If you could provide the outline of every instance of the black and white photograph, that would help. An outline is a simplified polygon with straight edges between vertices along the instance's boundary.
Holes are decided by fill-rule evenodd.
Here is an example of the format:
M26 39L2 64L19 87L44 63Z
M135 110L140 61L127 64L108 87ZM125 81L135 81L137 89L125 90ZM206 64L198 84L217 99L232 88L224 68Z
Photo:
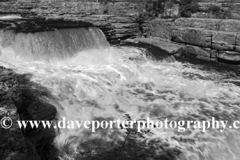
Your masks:
M0 160L240 160L240 0L0 0Z

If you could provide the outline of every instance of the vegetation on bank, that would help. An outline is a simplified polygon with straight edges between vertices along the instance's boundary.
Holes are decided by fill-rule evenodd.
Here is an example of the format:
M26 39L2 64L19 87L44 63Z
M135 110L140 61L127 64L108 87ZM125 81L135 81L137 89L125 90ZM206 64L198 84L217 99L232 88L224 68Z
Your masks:
M174 9L172 8L176 7L176 13L173 15L176 17L191 17L192 14L198 12L199 10L198 0L160 0L156 1L147 1L146 3L142 4L142 8L143 12L141 16L146 17L156 17L169 18L170 16L167 12L168 9Z
M199 10L198 0L180 0L179 5L179 12L181 17L191 17L192 14L198 12Z
M219 6L215 5L209 5L208 8L207 13L208 11L208 18L216 18L223 19L227 19L231 18L231 13L229 9L224 9Z
M209 5L205 11L202 10L198 4L199 0L159 0L155 1L149 0L141 6L143 12L139 15L139 20L140 22L144 20L158 17L163 18L169 18L190 17L207 18L211 18L226 19L231 18L231 14L230 9L223 9L222 7L212 4Z

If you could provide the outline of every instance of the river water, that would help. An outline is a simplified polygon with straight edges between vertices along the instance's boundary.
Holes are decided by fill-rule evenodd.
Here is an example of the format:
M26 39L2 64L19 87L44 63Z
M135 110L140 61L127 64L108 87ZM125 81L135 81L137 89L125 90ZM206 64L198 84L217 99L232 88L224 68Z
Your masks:
M52 96L49 100L58 110L58 117L65 117L69 120L93 120L106 121L121 119L128 113L133 119L148 118L162 120L166 118L170 120L211 120L213 116L218 120L227 120L231 122L240 118L240 87L233 83L229 83L225 80L239 80L239 73L228 69L219 70L189 63L157 61L146 50L135 47L118 47L110 46L100 29L95 28L83 29L65 29L57 31L32 33L15 33L11 31L0 31L0 40L1 48L0 65L11 68L18 73L32 73L31 81L45 87L51 92ZM225 129L223 133L218 129L210 129L205 132L194 128L188 129L184 132L180 132L176 129L164 128L154 128L150 131L154 134L147 134L144 139L133 135L127 142L121 154L121 159L138 159L151 160L155 159L190 160L240 160L240 134L238 129ZM56 139L56 145L63 151L61 157L67 159L90 159L95 156L99 159L116 159L120 149L126 136L125 129L99 129L94 133L84 128L76 129L62 129Z

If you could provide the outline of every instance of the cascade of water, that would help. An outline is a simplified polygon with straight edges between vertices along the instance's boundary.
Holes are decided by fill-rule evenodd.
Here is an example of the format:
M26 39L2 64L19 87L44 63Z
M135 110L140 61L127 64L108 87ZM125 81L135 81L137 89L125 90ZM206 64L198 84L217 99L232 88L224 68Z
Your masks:
M0 65L12 68L19 73L30 73L34 75L31 80L49 89L54 97L53 103L57 108L60 117L65 117L69 120L100 120L117 120L127 113L134 119L149 117L153 119L163 120L165 118L172 120L209 120L214 116L221 120L227 120L231 121L240 119L240 87L220 80L225 78L232 74L239 78L240 76L230 71L220 72L213 70L204 70L200 66L176 62L170 63L156 61L147 56L145 50L132 47L110 47L101 31L95 28L77 29L63 30L45 33L44 32L31 34L15 33L9 31L1 32L0 41L2 53L0 57ZM184 132L179 132L171 128L159 129L151 129L154 134L149 136L144 140L139 140L132 148L130 144L126 149L131 159L138 158L138 149L142 149L140 157L143 156L147 159L156 159L164 152L161 145L173 152L176 148L183 152L185 159L189 160L239 160L240 142L239 130L233 129L228 129L223 132L212 129L204 133L197 129L191 128ZM71 135L76 137L71 143L72 148L76 150L76 153L89 149L100 154L114 153L120 149L125 133L118 129L99 129L94 133L84 128L76 129L63 129L56 139L58 146L62 145ZM184 160L179 154L178 159ZM54 60L49 64L48 59ZM70 157L75 155L67 155Z
M48 32L24 33L16 33L13 31L0 31L0 41L1 49L3 50L7 48L11 48L16 55L19 56L26 57L30 59L36 59L34 60L43 59L47 60L62 59L71 57L77 54L78 52L89 49L96 49L108 47L109 45L106 39L101 30L94 27L88 28L64 29Z

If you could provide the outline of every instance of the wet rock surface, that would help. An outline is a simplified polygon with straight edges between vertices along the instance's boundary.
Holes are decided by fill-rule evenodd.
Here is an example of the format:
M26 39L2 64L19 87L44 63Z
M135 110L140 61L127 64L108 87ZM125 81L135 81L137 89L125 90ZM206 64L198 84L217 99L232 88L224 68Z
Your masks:
M0 129L1 136L0 141L0 155L1 159L5 160L34 160L53 159L55 155L54 154L55 147L53 147L53 139L56 134L54 128L45 129L41 126L37 129L32 129L28 124L26 129L20 128L17 121L22 120L54 120L56 116L56 110L54 106L50 104L43 98L46 93L45 89L33 83L29 79L29 75L22 75L14 73L13 70L2 67L0 67L0 118L8 117L12 119L12 127L6 130L3 125ZM42 154L43 150L48 154Z
M171 55L177 52L178 52L178 50L182 48L184 45L179 44L171 42L171 41L165 39L154 37L151 37L147 38L142 38L128 39L123 42L129 42L137 44L140 43L144 43L150 45L152 45L156 47L160 48L168 53L168 55Z
M170 42L163 39L153 37L151 38L142 38L128 39L124 41L123 41L121 45L128 45L132 46L146 49L153 57L155 59L159 61L174 62L176 61L174 57L172 56L183 46L177 45L179 44L174 44Z

